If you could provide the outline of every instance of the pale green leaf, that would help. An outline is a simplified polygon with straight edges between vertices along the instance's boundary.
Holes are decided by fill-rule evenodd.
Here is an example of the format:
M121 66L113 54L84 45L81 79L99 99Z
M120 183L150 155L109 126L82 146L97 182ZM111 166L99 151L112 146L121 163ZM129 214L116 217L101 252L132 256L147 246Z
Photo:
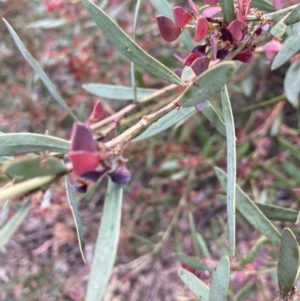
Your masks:
M236 185L236 208L251 225L268 238L273 242L271 243L279 244L280 240L280 234L274 226L266 217L253 201L244 193L238 185ZM226 192L227 189L227 176L225 172L219 168L215 166L215 171L219 181L222 187Z
M134 91L132 87L122 86L117 85L97 84L86 84L81 87L90 93L91 93L100 97L119 100L130 100L135 99ZM156 89L152 89L136 88L137 96L137 98L142 98L147 96L157 91Z
M252 7L257 8L264 11L269 12L273 12L275 10L273 6L271 1L269 0L252 0Z
M300 4L298 4L290 13L287 18L286 18L284 22L286 25L290 25L294 24L298 22L300 22Z
M281 298L287 296L292 289L295 284L297 277L299 265L299 249L297 241L295 236L289 228L285 228L282 233L281 238L279 257L278 266L278 280L280 291Z
M181 120L190 116L196 112L196 110L193 106L189 108L185 108L175 109L168 113L162 117L157 121L153 123L141 134L131 141L140 141L155 135L167 129L181 121Z
M4 156L22 154L33 152L45 152L47 151L61 153L67 153L70 149L70 143L66 140L65 140L52 136L38 134L26 133L14 133L8 134L0 135L0 156Z
M174 253L173 256L181 262L188 266L189 266L197 270L205 270L211 272L212 272L213 269L208 265L202 262L197 258L189 256L179 253Z
M300 40L298 36L291 35L285 40L280 51L277 54L272 64L272 70L276 69L281 66L285 63L289 61L290 58L300 50Z
M197 277L195 275L184 269L179 269L178 271L178 275L179 275L181 279L185 284L197 297L201 299L201 301L209 301L209 288Z
M19 177L26 179L30 178L48 176L60 175L64 174L68 171L63 164L59 160L55 158L48 158L36 157L34 158L24 158L16 160L12 162L3 164L3 170L5 174L12 178Z
M236 19L235 14L234 4L234 0L219 0L219 3L222 9L222 10L226 23L229 24Z
M163 15L169 18L169 19L174 20L173 15L172 8L168 2L169 1L163 0L150 0L151 3L155 9L158 13L158 14ZM194 44L188 32L187 31L183 31L179 37L179 41L188 49L190 50L191 49L194 47Z
M271 34L275 37L281 37L285 34L287 26L283 23L279 22L273 26L270 31Z
M3 249L5 245L17 230L29 213L31 208L30 203L29 203L22 205L14 215L1 229L0 227L0 249Z
M233 258L235 254L236 226L235 215L235 203L236 169L236 147L235 128L230 99L228 93L226 85L221 90L222 107L224 122L225 122L227 142L227 212L228 218L229 236L231 255Z
M148 54L131 39L110 17L101 9L89 0L82 0L84 5L95 22L98 26L108 38L121 53L131 61L146 71L152 73L152 74L172 83L179 85L183 84L180 78L173 72L154 58Z
M83 226L81 220L78 209L76 199L74 192L74 188L72 186L70 182L69 176L65 176L66 189L67 197L72 213L74 221L76 228L77 236L80 250L83 261L86 262L84 254L85 250L85 243Z
M16 44L22 55L32 68L37 74L45 85L48 90L53 97L60 105L63 108L71 115L74 120L77 120L77 118L62 98L58 91L53 83L47 75L42 69L37 62L31 55L25 47L21 40L20 39L17 34L8 22L4 19L3 19L13 39Z
M1 188L0 199L0 204L7 200L8 199L14 197L18 195L23 195L28 193L34 190L49 186L50 184L56 180L56 176L46 176L44 177L40 177L27 180L13 185L5 188Z
M59 19L44 19L33 22L31 22L25 27L28 28L40 28L47 29L60 27L68 23L68 21L66 18L63 18Z
M211 277L211 281L209 293L209 301L226 301L227 299L227 293L229 282L229 260L227 256L223 256L217 265L213 272Z
M300 107L299 106L300 92L300 60L297 60L293 63L292 63L286 73L284 81L284 88L286 95L286 97L291 104L296 108ZM300 39L300 37L297 38Z
M122 186L116 184L109 180L105 200L101 221L101 223L95 249L91 272L89 278L87 292L85 300L88 301L97 301L102 300L111 275L117 251L118 242L119 240L121 216L122 196L123 191Z
M287 221L296 222L298 214L298 211L291 209L278 206L274 205L269 205L263 204L256 202L257 207L263 212L268 219L276 221L280 221L285 222Z
M236 69L235 63L227 61L228 62L223 62L218 64L207 70L195 79L195 80L183 93L180 97L178 102L182 107L186 107L193 106L200 103L202 101L207 100L208 97L221 90L221 89L234 73Z

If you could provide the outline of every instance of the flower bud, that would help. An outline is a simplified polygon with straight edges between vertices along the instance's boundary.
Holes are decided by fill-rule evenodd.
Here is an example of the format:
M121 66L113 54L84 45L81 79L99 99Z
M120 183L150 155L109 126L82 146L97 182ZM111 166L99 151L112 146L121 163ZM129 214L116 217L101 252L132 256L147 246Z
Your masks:
M110 176L112 181L118 184L123 185L127 184L130 181L131 177L131 173L124 164L120 164L122 165L118 165L116 169L108 175Z

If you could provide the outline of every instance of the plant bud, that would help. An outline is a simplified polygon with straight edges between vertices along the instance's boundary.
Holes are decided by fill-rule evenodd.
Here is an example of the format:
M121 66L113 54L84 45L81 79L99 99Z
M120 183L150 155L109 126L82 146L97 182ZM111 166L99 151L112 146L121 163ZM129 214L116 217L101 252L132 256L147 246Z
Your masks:
M125 165L121 164L122 165L118 165L116 169L108 175L110 176L112 181L118 184L123 185L127 184L130 181L131 177L131 173L127 168Z

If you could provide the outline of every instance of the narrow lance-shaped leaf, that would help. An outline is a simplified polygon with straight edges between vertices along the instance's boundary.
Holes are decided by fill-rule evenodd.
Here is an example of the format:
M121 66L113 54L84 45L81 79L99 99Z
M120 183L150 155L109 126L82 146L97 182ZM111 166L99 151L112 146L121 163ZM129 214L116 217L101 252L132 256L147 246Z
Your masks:
M209 301L209 288L198 278L193 274L188 271L183 269L179 269L178 271L178 275L179 275L181 279L185 284L197 297L201 299L201 301Z
M269 0L252 0L252 6L255 8L257 8L264 11L269 12L273 12L275 10L273 6L271 1Z
M241 189L237 184L236 186L236 208L250 224L260 232L270 239L271 243L279 244L280 240L280 234L274 226L266 217L256 205ZM215 167L215 172L222 187L226 192L227 186L227 176L225 172L219 168Z
M226 301L227 299L227 293L229 282L229 260L227 256L223 256L219 262L218 263L215 269L212 274L210 287L209 294L209 301Z
M4 156L22 154L33 152L43 152L47 151L61 153L67 153L70 148L70 143L66 140L65 140L52 136L38 134L26 133L14 133L8 134L0 135L0 156Z
M48 90L55 100L59 103L61 107L68 111L69 115L75 120L77 120L77 118L72 111L67 105L57 90L55 86L47 75L42 69L37 62L31 55L25 47L24 45L14 30L8 22L4 19L3 19L10 33L16 44L22 55L32 68L37 74L45 85Z
M151 124L143 133L136 137L133 141L140 141L155 135L167 129L181 121L181 120L186 118L196 112L195 108L193 107L189 107L191 108L185 108L175 109L168 113L162 117L157 121Z
M300 71L299 73L300 67L300 61L298 58L298 60L291 64L286 74L284 81L284 89L288 100L295 108L299 108L300 92ZM300 39L300 37L297 38Z
M226 84L221 91L222 107L224 122L225 122L227 142L227 209L229 232L229 236L231 252L231 256L234 257L235 253L235 234L236 230L235 213L235 205L236 167L236 144L234 120L233 117L230 100L227 89Z
M288 26L294 24L298 22L300 22L300 4L298 4L290 13L286 19L285 19L284 23Z
M131 100L135 98L134 92L132 87L123 86L117 85L97 84L92 83L90 84L86 84L81 87L87 91L95 95L106 98L120 100ZM152 89L136 88L136 93L137 98L142 98L147 96L159 90L155 89Z
M84 5L97 25L110 40L119 51L126 57L131 61L142 68L146 71L151 73L165 80L178 85L182 85L183 83L179 77L173 72L154 58L148 54L131 39L110 17L101 9L89 0L82 0Z
M289 228L285 228L282 233L280 247L278 266L278 280L280 291L281 298L287 296L292 289L296 281L299 265L299 249L297 241L295 236Z
M76 199L74 192L74 190L70 182L69 176L65 176L66 189L68 201L71 209L76 228L79 246L83 261L86 262L84 254L85 250L85 243L83 226L81 220L78 209Z
M30 212L30 202L26 204L22 205L14 215L0 230L0 249L3 249L5 245L16 231Z
M206 71L196 78L192 84L186 89L180 97L178 102L182 107L186 107L193 106L198 104L202 101L207 100L208 97L221 90L221 89L231 77L234 73L236 69L236 66L234 62L228 62L223 62L216 65Z
M231 24L229 23L235 20L234 2L234 0L219 0L219 2L221 6L225 20L227 24Z
M88 301L97 301L102 300L111 275L117 251L118 242L119 240L121 216L122 198L122 193L123 191L122 186L116 184L109 180L105 200L101 222L95 249L93 262L88 284L87 292L85 300Z
M285 40L280 51L277 54L272 64L272 70L276 69L281 66L285 63L295 54L300 50L300 40L298 36L295 36L291 35Z

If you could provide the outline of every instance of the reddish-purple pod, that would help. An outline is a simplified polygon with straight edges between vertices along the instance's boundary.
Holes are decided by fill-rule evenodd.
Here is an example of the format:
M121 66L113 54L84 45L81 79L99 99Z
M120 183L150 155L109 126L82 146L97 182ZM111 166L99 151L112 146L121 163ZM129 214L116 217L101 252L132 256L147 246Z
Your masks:
M243 51L236 55L233 59L234 60L238 60L245 63L249 63L249 62L253 61L254 57L254 56L251 49L247 49Z
M208 69L210 60L206 57L199 57L192 63L191 67L196 75L198 76Z
M98 167L99 163L99 156L97 153L93 153L84 151L76 151L72 152L72 150L69 154L69 156L73 166L73 170L77 175L81 176L81 175L86 173L89 171L94 170Z
M175 24L179 27L182 28L189 22L190 18L190 14L182 8L179 6L177 6L173 8L173 12Z
M221 28L220 30L221 34L221 38L223 42L228 42L233 43L233 39L231 33L225 28Z
M99 99L99 102L98 100L94 106L93 111L90 117L89 116L89 121L93 122L100 119L104 116L105 112L105 111L102 105L102 103Z
M199 15L197 7L193 1L192 0L188 0L188 3L192 10L195 14L197 17Z
M285 0L272 0L274 8L277 10L278 10L282 9L285 3Z
M242 40L244 36L243 29L243 25L240 21L236 20L234 20L229 24L227 28L234 40L239 41L241 41Z
M71 151L83 151L92 152L96 150L97 148L97 144L93 137L92 133L89 128L86 124L76 122L76 123L73 124L73 127L71 137Z
M219 1L217 0L203 0L204 3L210 5L217 5Z
M130 181L131 177L131 173L127 168L125 165L121 164L122 165L118 165L116 169L108 175L110 176L112 181L118 184L123 185L127 184Z
M217 58L217 40L215 36L216 35L212 35L210 38L211 43L212 59L212 60L216 60Z
M236 16L238 21L242 23L244 23L246 21L243 15L238 8L237 10L236 8Z
M216 6L218 7L209 7L203 10L203 11L201 15L202 17L209 18L213 16L223 10L222 9L220 6Z
M273 40L267 43L263 46L263 50L265 53L268 59L268 60L272 60L276 53L281 50L282 45L279 41L275 40Z
M206 18L200 17L199 17L196 24L195 30L195 34L194 38L195 42L198 42L202 40L208 34L209 30L209 24Z
M91 181L95 183L96 182L100 179L99 178L103 176L107 171L107 169L103 169L101 170L92 170L80 175L81 178L84 178Z
M194 53L190 53L185 60L183 64L185 65L183 66L191 66L196 59L199 58L199 55Z
M217 59L221 59L221 60L223 59L228 55L229 51L228 47L223 47L223 48L218 50L217 53Z
M191 52L192 53L198 54L200 56L205 56L206 54L206 52L207 44L203 44L205 45L199 45L193 48Z
M157 24L160 32L162 36L167 42L171 42L176 40L179 36L181 32L181 29L170 19L164 16L158 15L160 16L156 16Z

